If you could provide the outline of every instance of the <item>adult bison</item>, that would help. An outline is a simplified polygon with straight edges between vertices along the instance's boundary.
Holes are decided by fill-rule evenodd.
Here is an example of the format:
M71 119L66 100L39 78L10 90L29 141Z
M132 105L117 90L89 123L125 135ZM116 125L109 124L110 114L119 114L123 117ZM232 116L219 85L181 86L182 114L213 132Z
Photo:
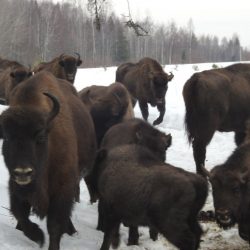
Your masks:
M121 83L114 83L108 86L98 86L94 85L85 88L80 91L79 95L84 104L88 107L89 110L94 122L97 139L98 145L99 146L104 135L108 129L114 125L123 121L134 117L133 107L132 106L128 91Z
M9 108L1 114L1 125L3 133L3 147L2 151L10 176L9 182L10 210L17 220L17 229L22 231L29 238L42 246L44 242L44 234L37 224L30 221L29 216L32 211L41 218L47 217L47 227L49 235L49 250L58 250L60 246L60 240L63 233L73 234L75 230L70 218L75 198L78 194L79 183L81 175L87 175L91 170L95 155L95 143L93 123L89 115L72 85L65 81L56 78L48 72L40 72L17 86L11 93L9 101Z
M181 250L187 249L192 250L198 249L199 247L202 230L197 220L197 215L205 202L207 194L207 184L204 178L198 175L183 170L162 162L156 157L145 146L135 145L124 145L118 146L109 150L103 148L98 154L95 167L97 170L98 179L97 184L101 202L104 210L105 227L104 228L104 237L101 250L108 250L111 244L115 247L119 244L119 229L120 223L134 227L141 226L148 226L158 231L172 243Z
M163 120L165 112L165 95L168 88L168 82L171 81L174 76L172 73L169 75L163 71L162 67L156 60L149 58L143 58L137 63L126 63L121 65L117 68L116 75L116 81L123 83L127 88L131 95L132 101L134 107L138 99L142 115L145 120L147 120L149 115L148 110L148 103L154 107L156 106L160 113L159 117L153 122L154 126L160 124Z
M31 70L17 62L13 61L8 61L8 67L7 67L0 72L0 97L1 99L5 99L6 103L8 103L9 93L10 95L11 90L15 87L21 82L29 78L32 74Z
M243 191L246 187L247 183L246 174L250 169L250 143L248 142L239 146L235 150L223 164L215 166L209 173L204 167L203 170L210 180L212 187L212 191L214 203L215 213L215 217L218 224L225 229L231 227L239 222L240 214L241 209L242 211L241 202L245 199L249 200L249 197L246 196Z
M196 164L196 168L198 173L202 174L201 166L204 165L206 154L206 147L210 142L216 130L224 132L233 131L235 132L235 141L238 146L243 141L245 133L245 121L250 117L250 64L235 64L224 68L208 70L198 73L193 74L189 80L185 84L183 90L183 95L186 107L185 124L189 142L192 143L194 159Z
M76 57L69 55L62 54L59 56L48 62L43 62L38 65L34 68L34 73L44 70L48 71L55 75L57 78L64 79L72 83L73 84L74 82L77 69L77 67L81 65L82 63L82 59L81 61L80 56L77 52L77 57Z

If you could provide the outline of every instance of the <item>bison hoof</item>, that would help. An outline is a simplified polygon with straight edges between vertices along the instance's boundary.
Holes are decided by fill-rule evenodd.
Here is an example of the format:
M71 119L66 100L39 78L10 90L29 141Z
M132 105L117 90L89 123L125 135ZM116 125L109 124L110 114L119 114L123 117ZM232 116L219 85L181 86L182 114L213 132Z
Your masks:
M157 118L153 123L154 126L159 125L163 120L164 119Z
M41 230L37 224L33 223L31 223L28 228L28 231L27 228L23 228L24 234L31 240L35 242L41 247L44 245L45 239L43 231Z

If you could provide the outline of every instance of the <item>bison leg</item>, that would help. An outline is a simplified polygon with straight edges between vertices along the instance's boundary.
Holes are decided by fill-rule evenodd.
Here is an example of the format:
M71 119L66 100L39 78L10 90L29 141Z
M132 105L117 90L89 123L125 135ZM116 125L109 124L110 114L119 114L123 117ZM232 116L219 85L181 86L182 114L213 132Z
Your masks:
M97 230L103 231L104 233L105 223L105 214L104 207L103 207L101 199L100 199L98 203L98 217Z
M17 224L16 228L19 230L23 231L24 234L31 240L37 243L41 247L43 246L44 242L44 235L42 231L37 224L31 222L28 217L29 217L30 211L31 206L27 202L23 201L12 195L10 200L11 204L11 211L17 220Z
M64 232L71 236L75 233L77 232L70 218L69 220L68 227L66 231Z
M49 235L50 240L49 241L49 250L59 250L60 248L60 241L63 233L67 232L71 230L72 232L72 228L69 223L70 223L70 216L72 208L73 200L64 201L60 201L60 199L55 197L53 201L51 201L48 213L47 220L47 227Z
M108 219L107 224L105 227L104 237L102 245L100 249L101 250L109 250L111 243L114 248L117 248L119 244L119 229L120 223L118 220L110 219L112 218Z
M162 103L157 105L157 108L160 113L158 118L153 122L153 125L157 125L161 123L163 120L163 118L165 114L165 101Z
M149 230L150 238L154 241L156 241L158 238L158 233L157 229L156 229L152 227L151 226Z
M129 227L129 232L128 245L138 245L139 234L138 231L138 227L132 226Z
M145 121L147 121L149 113L148 112L148 106L147 102L141 101L139 101L139 105L142 115L142 116Z
M235 142L237 146L238 146L243 143L244 140L246 136L246 133L243 131L238 131L240 132L235 132Z

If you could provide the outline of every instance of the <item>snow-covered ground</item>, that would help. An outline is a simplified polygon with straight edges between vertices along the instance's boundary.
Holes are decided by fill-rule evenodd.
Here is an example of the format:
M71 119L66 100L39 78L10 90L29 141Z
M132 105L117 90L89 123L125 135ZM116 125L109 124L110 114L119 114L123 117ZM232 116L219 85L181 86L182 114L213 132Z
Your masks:
M166 112L163 123L156 127L162 131L172 134L173 140L172 144L167 153L167 161L172 164L190 171L195 172L195 166L191 147L188 145L184 130L183 121L185 109L182 94L182 88L187 79L195 72L212 68L213 63L203 63L205 64L187 65L165 65L165 71L168 72L172 71L175 76L169 84L169 88L166 97ZM89 196L83 181L81 184L81 202L75 205L72 217L72 220L78 232L72 237L64 235L61 241L61 250L96 250L100 248L103 237L103 233L96 230L97 218L97 204L91 205L89 202ZM15 229L16 222L9 212L8 187L7 189L8 177L8 173L3 160L2 155L0 155L0 250L24 250L39 249L38 245L24 236L23 233ZM202 223L205 233L202 238L201 250L241 250L250 249L249 245L239 237L237 227L225 231L221 229L214 223ZM221 133L217 132L207 149L207 155L206 166L209 170L214 166L225 161L235 147L232 133ZM110 67L108 68L82 69L78 70L75 83L75 87L79 90L87 86L94 85L108 85L114 82L116 67ZM166 239L160 236L158 240L154 242L149 238L148 229L144 228L140 228L140 237L139 246L127 246L127 228L121 226L121 243L118 249L129 250L161 250L166 249L170 250L177 249L168 243ZM41 221L32 215L32 220L38 223L46 234L46 243L42 249L48 249L48 237L45 220ZM149 108L149 122L152 122L158 115L158 111L153 108ZM213 202L209 194L204 210L213 209ZM138 106L135 106L135 117L142 117ZM233 63L216 63L218 66L223 67ZM5 107L1 106L1 110Z

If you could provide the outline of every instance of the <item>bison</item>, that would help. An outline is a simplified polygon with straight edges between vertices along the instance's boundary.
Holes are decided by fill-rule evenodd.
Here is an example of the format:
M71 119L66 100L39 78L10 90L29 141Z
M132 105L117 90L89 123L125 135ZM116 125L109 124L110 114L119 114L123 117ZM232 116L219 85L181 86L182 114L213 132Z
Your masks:
M183 170L168 164L163 163L149 150L145 147L133 144L135 145L124 145L118 146L109 150L105 149L101 149L98 154L95 166L98 178L97 185L104 212L104 237L101 250L108 250L112 242L113 247L117 247L119 243L119 227L121 223L135 227L140 226L148 226L158 231L173 244L181 250L188 249L198 249L199 247L202 230L197 220L198 213L204 204L207 196L207 182L200 176Z
M64 79L68 81L73 84L75 79L75 76L77 71L77 67L81 65L82 63L82 59L81 61L80 56L77 52L77 57L76 57L69 55L62 54L49 62L43 62L36 66L33 71L36 73L40 71L45 70L50 72L56 76L57 78Z
M138 99L140 110L141 108L142 117L147 121L149 113L148 112L148 103L154 107L156 106L160 113L158 118L153 122L153 126L162 123L165 112L165 95L168 88L168 82L171 81L174 76L172 73L168 74L163 71L162 66L155 60L147 57L142 59L137 63L126 63L121 65L117 68L116 75L116 81L123 83L127 88L131 95L133 105L134 107Z
M123 121L134 117L133 107L132 106L127 89L120 83L114 83L108 86L99 86L93 85L89 87L84 88L78 93L81 99L86 105L88 107L94 122L97 139L98 145L99 146L104 135L108 129L114 125Z
M239 222L241 207L241 203L242 199L247 198L243 191L245 189L247 182L245 177L250 168L250 142L244 143L237 148L235 150L223 164L215 166L209 173L204 167L203 170L208 177L211 183L212 187L212 192L214 204L215 212L215 217L217 222L221 227L225 229L229 228L233 226Z
M29 78L32 74L31 70L28 68L15 61L13 61L5 60L5 64L4 65L2 64L3 69L2 67L0 74L0 98L5 100L8 104L8 99L10 91L21 82ZM0 69L1 67L1 59L0 61Z
M95 158L95 141L93 124L90 116L78 96L73 86L66 81L55 78L50 72L40 72L18 85L11 93L9 101L9 108L3 112L0 118L3 135L3 144L2 153L10 175L9 182L10 210L17 221L17 229L21 230L29 238L42 246L44 242L44 234L37 224L28 219L31 211L41 218L47 217L47 227L49 235L49 250L58 250L60 246L60 240L63 233L72 234L76 231L70 219L75 199L78 194L80 177L89 175Z
M245 133L245 123L250 115L250 64L235 64L224 68L208 70L193 74L189 80L185 84L183 90L183 95L186 108L185 121L186 130L189 142L192 143L193 149L193 154L196 166L197 172L202 174L201 168L204 164L206 155L206 147L210 142L216 130L217 131L225 132L234 131L235 133L235 141L237 145L241 144L244 139Z
M171 134L166 135L166 134L153 127L143 120L136 118L131 119L115 125L110 128L105 135L102 141L100 148L111 149L120 145L132 144L136 144L144 146L148 148L157 158L163 162L165 162L166 156L166 151L171 144L172 140ZM128 245L138 245L138 241L139 235L137 227L130 227ZM98 225L96 229L103 230L104 228L102 217L102 209L100 201L98 207L99 212ZM150 229L150 235L152 239L156 240L157 236L157 232L153 229ZM94 179L97 177L94 175Z

